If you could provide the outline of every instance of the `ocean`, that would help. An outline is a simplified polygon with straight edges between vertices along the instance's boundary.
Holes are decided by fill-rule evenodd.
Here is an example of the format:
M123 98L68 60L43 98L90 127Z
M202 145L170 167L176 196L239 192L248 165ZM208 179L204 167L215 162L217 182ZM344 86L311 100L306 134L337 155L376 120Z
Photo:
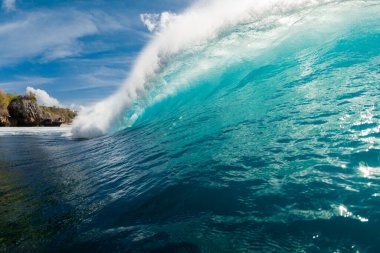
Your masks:
M0 251L5 252L321 252L380 252L380 1L273 1L242 1L243 8L230 15L230 5L197 5L176 19L176 24L159 32L142 53L124 86L112 97L81 113L71 128L0 128ZM198 25L205 30L179 29L189 26L192 15L200 15ZM219 12L227 21L222 23Z

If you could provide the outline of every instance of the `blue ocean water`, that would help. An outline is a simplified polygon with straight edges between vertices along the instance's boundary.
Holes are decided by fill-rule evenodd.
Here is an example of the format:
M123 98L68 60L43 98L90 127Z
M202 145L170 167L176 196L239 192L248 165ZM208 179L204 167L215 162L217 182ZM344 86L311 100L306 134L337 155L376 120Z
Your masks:
M102 137L86 140L78 140L68 137L69 130L61 129L30 131L8 129L0 131L0 251L9 252L380 252L380 44L380 5L375 1L360 1L355 8L341 8L338 2L333 8L341 13L324 16L327 8L306 10L318 14L316 19L296 23L253 57L246 57L227 45L231 38L240 38L241 47L249 49L246 35L253 31L252 24L240 24L214 38L208 45L173 56L158 79L168 83L181 77L184 69L195 68L216 48L234 52L222 61L213 54L219 64L198 76L188 85L154 103L145 102L163 92L164 87L155 86L143 101L138 101L124 115L129 116L144 105L144 110L130 128L116 122L113 132ZM254 35L271 36L272 27L260 28Z

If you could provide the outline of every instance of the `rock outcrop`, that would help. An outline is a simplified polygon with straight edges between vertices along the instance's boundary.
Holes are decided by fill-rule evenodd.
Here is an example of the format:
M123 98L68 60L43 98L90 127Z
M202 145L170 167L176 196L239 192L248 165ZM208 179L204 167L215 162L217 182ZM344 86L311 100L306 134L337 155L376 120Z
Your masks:
M62 124L70 124L75 116L75 113L68 109L47 107L38 106L35 97L31 96L20 96L10 102L7 109L8 109L9 116L8 121L4 117L0 116L0 127L1 125L2 118L4 118L4 126L59 126Z
M0 127L4 127L11 126L11 119L9 115L7 110L0 109Z
M42 113L40 109L39 109L35 100L33 97L25 96L12 100L8 106L8 110L9 114L11 117L15 122L17 126L37 126L41 123L42 119Z

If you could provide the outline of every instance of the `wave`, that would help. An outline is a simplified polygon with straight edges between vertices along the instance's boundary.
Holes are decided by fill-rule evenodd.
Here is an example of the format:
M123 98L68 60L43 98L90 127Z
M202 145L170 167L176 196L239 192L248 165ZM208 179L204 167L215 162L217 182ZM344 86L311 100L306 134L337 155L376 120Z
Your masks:
M327 43L335 41L346 34L351 28L352 22L357 22L352 19L350 15L366 16L360 10L378 2L376 1L296 0L297 1L265 0L256 1L246 0L237 2L230 0L215 0L213 1L198 1L182 13L172 17L169 23L159 30L138 57L127 79L116 93L93 106L83 109L75 120L71 131L74 138L93 138L131 126L141 115L147 107L186 88L206 83L213 84L219 83L222 75L230 69L238 69L234 74L237 79L244 77L249 71L252 65L261 66L269 64L273 58L286 54L286 50L292 49L301 52L316 43Z

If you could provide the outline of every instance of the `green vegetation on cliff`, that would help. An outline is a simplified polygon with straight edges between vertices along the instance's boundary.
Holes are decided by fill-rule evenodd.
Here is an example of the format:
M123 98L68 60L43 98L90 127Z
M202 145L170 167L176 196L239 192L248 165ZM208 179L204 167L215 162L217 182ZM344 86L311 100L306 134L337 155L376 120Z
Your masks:
M53 107L39 106L39 108L43 111L47 113L49 113L53 115L59 115L63 118L67 119L71 119L75 118L77 114L76 112L71 110L72 109L63 108Z
M10 116L9 115L7 108L10 103L13 99L17 98L17 96L15 96L12 94L8 94L4 92L4 91L0 89L0 126L4 124L2 123L8 120L6 119Z
M4 91L0 89L0 110L6 110L11 101L19 97L20 96L18 96L11 94L8 93L8 94L4 92Z

